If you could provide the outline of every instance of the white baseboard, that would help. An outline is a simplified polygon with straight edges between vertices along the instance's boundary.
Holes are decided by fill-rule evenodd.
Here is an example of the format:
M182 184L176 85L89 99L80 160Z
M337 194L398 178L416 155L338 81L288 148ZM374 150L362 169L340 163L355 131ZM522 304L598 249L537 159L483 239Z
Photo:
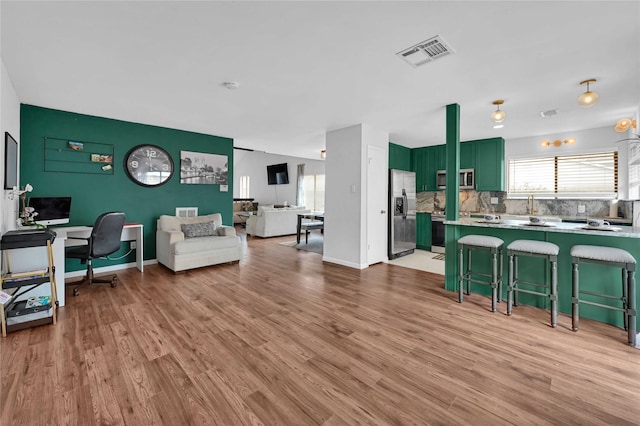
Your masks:
M133 268L137 268L136 262L130 262L130 263L94 268L94 274L98 274ZM69 278L82 277L86 276L86 269L82 269L84 270L73 271L65 273L65 279ZM149 259L151 260L146 260L142 263L145 265L157 264L158 263L156 259Z
M368 267L370 265L363 264L359 264L350 262L346 262L342 260L338 259L330 258L325 256L324 255L322 259L324 263L325 262L337 264L348 267L358 269L364 269Z

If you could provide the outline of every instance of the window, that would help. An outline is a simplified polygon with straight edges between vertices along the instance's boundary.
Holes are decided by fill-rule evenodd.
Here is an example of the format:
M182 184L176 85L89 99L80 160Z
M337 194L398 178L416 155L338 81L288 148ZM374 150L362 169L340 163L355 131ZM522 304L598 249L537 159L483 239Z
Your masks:
M304 200L306 208L316 211L324 211L325 176L326 175L305 175L303 184L304 192Z
M241 176L240 179L240 191L239 198L250 198L250 177L248 176Z
M559 156L539 158L511 159L508 164L508 194L515 195L536 194L558 196L608 196L615 197L618 191L618 158L617 151L610 152Z

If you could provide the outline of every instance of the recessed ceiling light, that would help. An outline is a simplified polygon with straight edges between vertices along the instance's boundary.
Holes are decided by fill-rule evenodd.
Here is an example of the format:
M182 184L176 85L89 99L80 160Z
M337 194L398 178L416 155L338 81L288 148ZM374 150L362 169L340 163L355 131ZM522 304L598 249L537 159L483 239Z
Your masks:
M504 124L503 124L499 123L501 124L496 124L492 127L495 129L499 129L504 127Z
M225 82L221 84L229 90L234 90L239 88L240 86L241 85L237 82Z

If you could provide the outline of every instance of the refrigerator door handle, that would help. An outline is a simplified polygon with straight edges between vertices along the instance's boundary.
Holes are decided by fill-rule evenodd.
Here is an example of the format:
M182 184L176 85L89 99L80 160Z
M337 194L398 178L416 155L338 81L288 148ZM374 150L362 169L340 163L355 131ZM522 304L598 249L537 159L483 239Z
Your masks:
M405 189L402 190L403 202L403 216L405 219L408 213L408 197L407 197Z

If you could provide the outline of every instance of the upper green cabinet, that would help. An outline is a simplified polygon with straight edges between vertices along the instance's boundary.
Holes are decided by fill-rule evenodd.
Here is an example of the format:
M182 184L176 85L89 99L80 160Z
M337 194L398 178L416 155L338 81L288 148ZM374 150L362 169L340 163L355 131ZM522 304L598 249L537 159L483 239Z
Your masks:
M389 169L395 169L399 170L410 171L414 170L412 167L412 150L409 148L389 142Z
M416 191L419 192L427 191L428 184L429 170L430 169L429 164L429 147L425 148L421 148L413 149L411 153L412 155L412 169L416 174Z
M436 179L435 175L438 170L446 170L446 145L438 145L430 147L433 153L433 171L434 169L433 178L433 190L437 189Z
M475 149L475 182L477 191L505 191L505 171L504 148L504 138L493 138L474 141Z
M476 146L474 142L466 142L460 144L460 169L470 169L476 167L475 148Z
M504 138L492 138L480 140L461 142L460 147L460 169L475 169L475 185L477 191L505 191L505 183ZM446 144L413 149L411 153L412 165L412 170L416 172L416 185L417 192L438 190L436 182L436 171L446 169Z

